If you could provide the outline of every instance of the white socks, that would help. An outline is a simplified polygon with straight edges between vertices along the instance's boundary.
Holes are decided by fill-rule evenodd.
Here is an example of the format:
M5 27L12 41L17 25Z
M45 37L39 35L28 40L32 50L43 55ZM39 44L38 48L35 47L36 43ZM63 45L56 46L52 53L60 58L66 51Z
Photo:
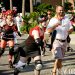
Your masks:
M15 67L18 68L19 68L25 65L25 63L23 63L23 62L19 60L19 61Z

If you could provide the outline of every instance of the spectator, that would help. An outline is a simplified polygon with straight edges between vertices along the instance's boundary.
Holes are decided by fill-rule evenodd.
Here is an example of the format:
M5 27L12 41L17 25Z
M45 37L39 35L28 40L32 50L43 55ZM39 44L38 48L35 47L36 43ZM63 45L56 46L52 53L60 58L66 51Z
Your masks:
M47 26L52 16L52 11L49 9L47 12Z
M22 16L21 18L20 13L18 13L15 19L16 21L17 27L19 32L20 32L21 34L20 29L22 22Z
M72 19L73 20L74 13L72 8L70 11L69 9L65 15L65 17L69 19L71 22L72 23L73 23ZM65 51L72 51L74 50L70 47L70 43L71 39L69 34L67 37L67 50ZM74 28L73 24L72 25Z
M45 39L46 47L50 49L49 50L51 49L51 34L47 34L45 33L44 37L45 35ZM50 20L52 16L52 10L48 9L47 12L47 17L46 26L47 28L47 24L48 25Z

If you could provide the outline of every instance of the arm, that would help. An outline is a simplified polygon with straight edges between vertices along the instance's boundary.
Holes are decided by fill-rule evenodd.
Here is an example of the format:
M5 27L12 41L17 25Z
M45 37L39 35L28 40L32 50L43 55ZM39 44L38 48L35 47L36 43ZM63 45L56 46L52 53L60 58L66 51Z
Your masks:
M56 30L54 29L60 25L61 24L57 23L55 24L51 27L46 30L49 34L50 33L54 30Z
M69 24L69 28L68 33L71 34L74 30L73 26L71 22L69 22L68 26Z
M69 30L68 31L69 35L70 34L74 31L73 28Z
M34 30L33 29L32 34L34 37L34 39L38 46L42 45L41 44L41 40L39 34L40 33L36 30Z
M20 37L21 37L21 35L19 31L17 32Z
M16 25L13 26L14 32L18 32L17 33L21 38L21 35L19 31L18 30Z
M51 31L56 30L54 29L60 25L60 21L58 19L54 18L52 18L49 23L46 30L48 33L53 32Z

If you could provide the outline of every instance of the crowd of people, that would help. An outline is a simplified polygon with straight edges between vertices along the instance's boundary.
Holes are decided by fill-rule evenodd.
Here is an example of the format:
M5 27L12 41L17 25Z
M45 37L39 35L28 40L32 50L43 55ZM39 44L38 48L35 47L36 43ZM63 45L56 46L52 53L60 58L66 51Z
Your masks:
M65 16L65 12L63 6L56 6L55 14L56 15L52 17L51 14L52 16L52 11L50 10L47 11L47 15L43 15L39 16L37 22L38 20L38 25L31 29L30 29L28 38L23 42L22 41L22 45L21 43L16 50L17 51L14 51L15 41L14 42L15 36L17 33L21 38L20 26L22 22L23 21L21 16L18 14L15 18L14 14L15 14L13 10L8 10L5 12L0 12L0 33L1 37L0 38L1 38L0 43L0 57L1 57L5 50L7 44L9 47L9 52L8 57L9 57L8 59L10 68L13 68L14 66L14 75L18 75L23 68L25 68L26 63L28 63L28 65L31 59L32 58L33 58L35 63L34 74L36 75L40 75L40 72L43 66L41 56L42 54L44 57L45 53L46 48L45 50L45 48L47 44L47 40L51 39L51 42L49 46L51 53L52 51L52 56L55 61L54 64L52 72L52 75L56 75L57 70L57 68L60 72L62 68L62 59L64 58L65 52L66 51L68 42L67 39L70 39L69 34L70 34L74 31L74 27L75 21L74 23L75 18L74 20L75 16L74 18L73 16L71 20L69 19ZM14 61L12 61L12 56L14 56ZM49 35L48 39L47 37L46 39L46 35ZM41 51L42 49L42 53L41 55ZM70 40L69 41L70 43Z

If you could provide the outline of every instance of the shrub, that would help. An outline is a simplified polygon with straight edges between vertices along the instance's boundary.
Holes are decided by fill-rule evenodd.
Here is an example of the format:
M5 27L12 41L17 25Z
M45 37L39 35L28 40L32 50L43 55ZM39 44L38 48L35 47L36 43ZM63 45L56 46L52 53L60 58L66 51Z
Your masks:
M34 27L38 24L37 20L39 16L43 14L46 15L47 10L49 9L53 11L53 9L52 5L47 4L43 3L44 4L40 4L36 6L35 5L35 9L34 12L29 14L30 15L25 15L23 18L23 19L25 22L25 23L23 26L22 25L20 30L22 31L20 32L29 33L29 30ZM54 14L55 13L51 14L54 15Z

